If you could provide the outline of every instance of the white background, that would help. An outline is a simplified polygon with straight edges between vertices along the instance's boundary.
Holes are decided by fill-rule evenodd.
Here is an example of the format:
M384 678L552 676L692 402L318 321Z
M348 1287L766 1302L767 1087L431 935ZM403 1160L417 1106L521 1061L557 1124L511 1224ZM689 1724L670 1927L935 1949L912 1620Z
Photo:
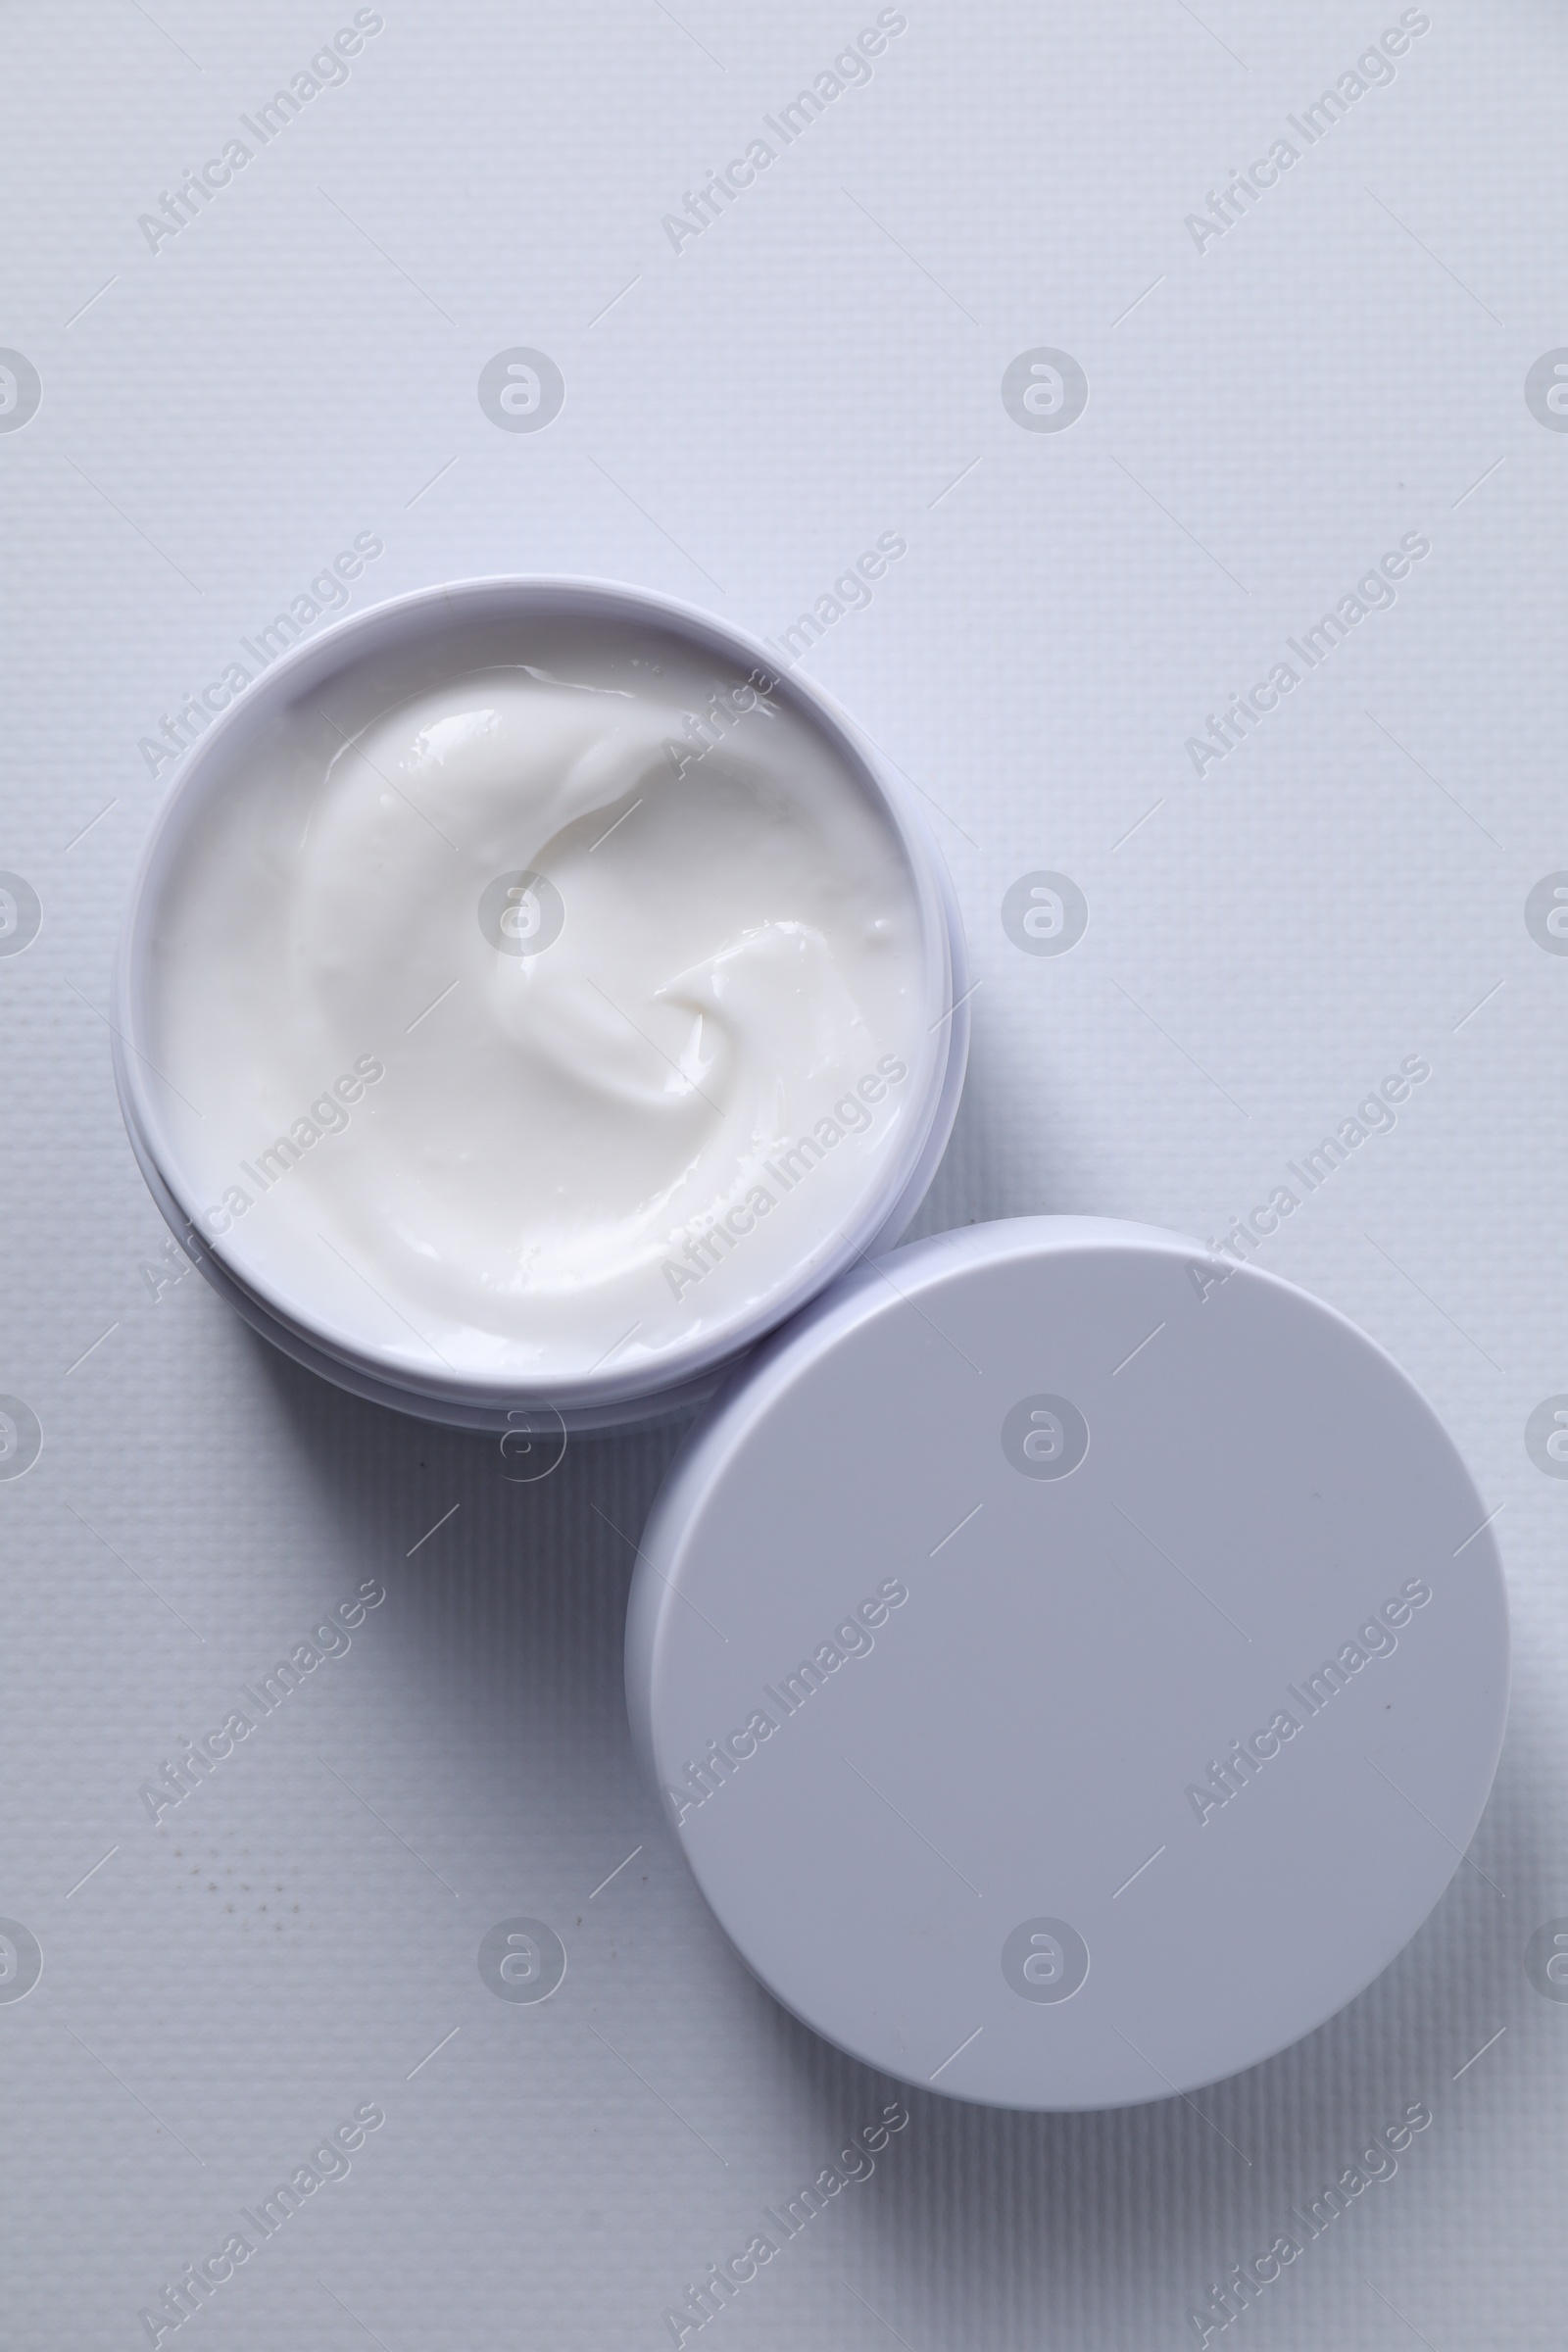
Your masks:
M817 0L769 13L642 0L564 11L395 5L351 67L155 254L136 222L352 19L294 1L245 13L106 4L4 13L4 344L37 368L43 404L0 443L6 690L1 860L43 904L37 940L0 964L5 1264L0 1380L42 1423L41 1458L0 1493L0 1903L43 1947L37 1989L0 2011L7 2338L30 2352L144 2344L139 2313L363 2102L387 2123L175 2338L220 2347L658 2346L663 2313L894 2094L778 2012L722 1943L633 1773L619 1678L622 1608L634 1540L674 1439L581 1443L542 1486L508 1485L496 1448L358 1404L284 1363L192 1276L158 1289L165 1236L120 1130L104 1016L125 883L171 768L137 748L360 532L384 539L353 601L486 570L568 571L650 584L774 638L886 531L909 553L805 659L931 800L982 981L964 1107L919 1229L1038 1209L1101 1211L1217 1238L1409 1054L1433 1077L1265 1246L1262 1260L1337 1304L1395 1352L1447 1419L1497 1520L1516 1618L1515 1703L1498 1784L1468 1865L1409 1950L1356 2004L1290 2053L1195 2100L1079 2119L1004 2116L914 2093L910 2128L704 2332L746 2347L1196 2345L1187 2311L1414 2100L1435 2124L1236 2324L1258 2346L1545 2346L1561 2339L1568 2015L1525 1977L1529 1935L1567 1910L1562 1481L1526 1455L1527 1416L1568 1386L1561 1137L1567 963L1525 929L1528 891L1568 861L1563 764L1567 441L1526 408L1526 369L1564 342L1566 31L1554 6L1433 3L1430 31L1233 228L1199 251L1184 221L1399 19L1394 5L910 6L906 31L710 227L675 253L661 221L876 17ZM158 1830L137 1790L367 1577L386 1605ZM1197 777L1185 742L1408 532L1433 553L1240 748ZM551 1922L569 1953L562 1989L538 2008L496 2001L474 1966L483 1932L518 1913ZM1040 867L1071 874L1092 913L1070 955L1021 955L1000 924L1007 885ZM1039 345L1074 355L1092 397L1068 432L1021 431L999 397L1006 364ZM484 363L519 344L556 360L566 405L544 432L498 431L475 394Z

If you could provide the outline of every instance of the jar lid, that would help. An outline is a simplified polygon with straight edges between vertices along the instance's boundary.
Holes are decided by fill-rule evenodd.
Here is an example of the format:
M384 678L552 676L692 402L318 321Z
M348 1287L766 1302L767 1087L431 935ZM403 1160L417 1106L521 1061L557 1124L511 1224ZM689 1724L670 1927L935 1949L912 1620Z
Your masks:
M1005 1221L926 1240L859 1268L764 1348L709 1411L675 1463L645 1534L628 1618L627 1695L642 1761L702 1891L743 1959L772 1993L816 2032L873 2067L958 2097L1028 2109L1103 2108L1193 2089L1266 2058L1333 2015L1394 1958L1441 1897L1476 1829L1500 1752L1509 1679L1506 1594L1487 1508L1430 1405L1382 1349L1335 1311L1279 1278L1152 1228L1065 1216Z

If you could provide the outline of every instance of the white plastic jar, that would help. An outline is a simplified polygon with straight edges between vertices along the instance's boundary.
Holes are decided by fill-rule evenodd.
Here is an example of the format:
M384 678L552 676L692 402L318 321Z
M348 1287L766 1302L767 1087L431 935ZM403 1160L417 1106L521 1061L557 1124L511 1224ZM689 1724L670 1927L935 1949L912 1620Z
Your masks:
M963 942L953 885L908 793L841 711L741 634L668 599L598 583L514 578L420 590L344 621L280 660L214 723L187 755L144 850L121 948L114 1054L126 1129L155 1200L181 1242L250 1323L300 1361L363 1396L464 1427L611 1428L694 1402L754 1345L862 1255L895 1243L928 1185L955 1119L969 1038Z

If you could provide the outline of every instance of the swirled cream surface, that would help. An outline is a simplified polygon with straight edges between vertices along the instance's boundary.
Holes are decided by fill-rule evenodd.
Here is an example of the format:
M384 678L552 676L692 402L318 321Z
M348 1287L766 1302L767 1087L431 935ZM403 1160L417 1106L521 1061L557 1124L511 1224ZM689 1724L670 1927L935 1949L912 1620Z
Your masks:
M833 1250L903 1155L932 1049L916 892L897 832L824 736L761 676L719 675L677 637L601 621L557 626L544 660L480 668L364 713L344 693L308 695L202 806L159 888L147 1023L168 1136L200 1194L199 1230L240 1278L412 1376L571 1384L722 1333Z

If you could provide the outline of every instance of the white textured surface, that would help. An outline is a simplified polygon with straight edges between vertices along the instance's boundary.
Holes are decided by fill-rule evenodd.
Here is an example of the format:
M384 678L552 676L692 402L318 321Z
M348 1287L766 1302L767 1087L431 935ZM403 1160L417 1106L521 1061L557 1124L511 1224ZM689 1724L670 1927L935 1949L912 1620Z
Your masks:
M1529 1935L1565 1913L1564 1482L1526 1454L1526 1419L1568 1385L1561 1226L1565 959L1526 930L1526 895L1568 860L1562 774L1565 436L1526 408L1526 369L1561 345L1568 35L1546 5L1434 6L1432 30L1227 234L1198 253L1183 219L1398 19L1395 6L965 10L933 6L702 235L674 254L660 220L875 17L815 3L763 23L697 0L559 13L388 8L384 32L156 256L136 220L351 18L289 4L243 17L128 4L9 16L0 187L11 236L0 342L37 368L43 406L0 442L7 700L3 865L37 891L42 933L1 967L6 1269L0 1386L37 1412L43 1455L0 1494L4 1569L0 1907L43 1946L38 1988L0 2011L7 2336L29 2352L147 2341L137 2314L363 2102L387 2124L168 2345L659 2345L685 2284L736 2250L892 2093L789 2022L742 1973L685 1879L633 1772L618 1677L629 1550L671 1441L584 1444L540 1487L509 1486L497 1451L340 1398L256 1343L193 1276L150 1295L165 1238L121 1135L101 1016L124 880L160 788L137 747L362 530L386 540L355 598L482 569L560 569L647 581L776 637L888 529L909 552L806 659L938 805L980 976L969 1091L922 1227L1040 1208L1093 1209L1216 1237L1408 1054L1429 1056L1434 1080L1288 1220L1263 1254L1387 1344L1445 1415L1498 1524L1516 1617L1515 1707L1498 1784L1467 1867L1405 1956L1309 2042L1192 2104L1036 2122L916 2098L909 2128L707 2330L739 2344L1115 2348L1198 2342L1188 2309L1415 2100L1435 2122L1237 2325L1260 2346L1544 2347L1559 2340L1567 2014L1526 1979ZM1410 531L1434 553L1237 751L1197 779L1184 740ZM388 1601L156 1831L137 1789L367 1577ZM540 2008L494 2000L474 1965L482 1934L522 1914L556 1928L570 1964ZM1068 433L1021 432L998 396L1007 364L1040 347L1073 354L1092 397ZM1070 955L1021 955L1001 927L1004 893L1040 869L1072 875L1092 913ZM567 390L548 431L500 432L478 405L480 369L515 346L550 354Z

